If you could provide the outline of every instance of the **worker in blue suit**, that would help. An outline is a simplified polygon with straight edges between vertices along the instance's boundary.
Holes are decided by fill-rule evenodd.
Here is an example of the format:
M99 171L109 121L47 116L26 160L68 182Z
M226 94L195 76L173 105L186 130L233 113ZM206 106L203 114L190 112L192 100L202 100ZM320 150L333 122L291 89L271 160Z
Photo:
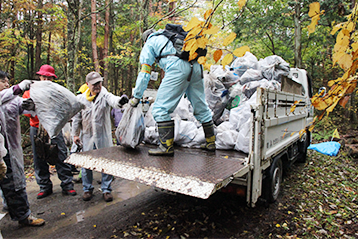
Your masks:
M205 133L206 143L200 146L204 149L211 151L215 151L215 134L211 111L208 106L205 99L203 75L203 70L201 65L195 61L192 66L193 68L191 72L191 63L181 59L175 55L176 51L172 43L168 38L161 34L162 29L156 32L153 28L143 32L142 39L145 43L142 49L140 56L141 70L137 78L133 96L129 103L133 107L137 106L145 91L150 79L151 67L156 60L159 67L165 71L165 75L159 87L155 101L153 105L152 114L158 126L160 144L157 149L149 150L149 155L155 155L174 156L174 150L173 146L174 140L174 122L171 118L170 114L175 110L184 92L193 106L195 118L202 124Z

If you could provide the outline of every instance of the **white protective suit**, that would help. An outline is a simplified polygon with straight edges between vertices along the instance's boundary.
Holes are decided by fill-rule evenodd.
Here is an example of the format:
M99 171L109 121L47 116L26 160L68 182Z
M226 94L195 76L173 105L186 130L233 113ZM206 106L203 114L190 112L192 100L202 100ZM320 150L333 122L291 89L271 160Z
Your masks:
M15 188L15 190L19 190L26 187L26 179L24 173L24 168L23 153L21 143L21 133L20 122L19 118L20 114L25 113L22 108L21 107L23 100L21 97L13 95L13 91L12 87L0 92L1 101L0 110L1 133L4 137L7 144L6 146L10 156L11 166L13 173ZM26 113L35 113L33 112L27 112Z
M93 150L94 146L98 149L103 148L114 146L113 145L111 129L111 121L110 114L111 108L120 108L119 101L121 98L112 94L108 92L106 88L102 87L101 91L93 102L86 99L86 92L77 96L78 101L85 105L85 109L83 109L73 117L72 128L72 136L79 136L82 130L81 140L83 144L83 151Z

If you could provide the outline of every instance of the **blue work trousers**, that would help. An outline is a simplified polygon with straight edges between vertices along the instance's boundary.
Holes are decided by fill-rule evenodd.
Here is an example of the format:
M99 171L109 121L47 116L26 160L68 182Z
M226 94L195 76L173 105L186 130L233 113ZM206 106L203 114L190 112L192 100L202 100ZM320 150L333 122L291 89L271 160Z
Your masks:
M152 110L152 114L156 122L170 121L171 119L170 115L176 108L180 100L184 93L186 94L194 110L194 115L200 123L205 123L212 120L212 114L206 102L204 88L204 83L202 75L202 66L196 62L193 65L192 73L190 78L191 66L189 62L179 59L165 70L165 75L159 88L157 94Z
M82 168L82 179L83 191L86 192L93 191L94 188L92 184L93 180L93 171L89 169ZM101 189L102 193L111 193L112 189L111 186L111 182L113 181L113 177L114 176L103 173L102 174L101 185ZM93 149L96 149L96 146L94 145Z

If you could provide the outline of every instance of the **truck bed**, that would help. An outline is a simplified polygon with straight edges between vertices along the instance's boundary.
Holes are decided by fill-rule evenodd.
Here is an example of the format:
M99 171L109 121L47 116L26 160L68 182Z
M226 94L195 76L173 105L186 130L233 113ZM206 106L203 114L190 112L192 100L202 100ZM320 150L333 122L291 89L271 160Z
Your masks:
M79 153L71 154L66 162L74 165L134 181L166 190L205 199L219 189L225 186L236 177L242 176L248 172L248 166L246 162L247 154L231 150L232 151L218 150L215 152L209 152L199 149L175 148L175 152L174 157L166 157L148 156L148 150L156 146L148 145L141 145L134 149L128 149L121 146L116 146Z

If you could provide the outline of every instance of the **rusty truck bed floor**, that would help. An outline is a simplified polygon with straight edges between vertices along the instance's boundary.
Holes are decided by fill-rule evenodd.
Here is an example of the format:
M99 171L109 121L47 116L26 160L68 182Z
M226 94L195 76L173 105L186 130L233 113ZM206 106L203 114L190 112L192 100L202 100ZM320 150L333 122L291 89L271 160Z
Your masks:
M244 162L247 155L239 152L218 150L215 152L208 152L200 149L176 148L174 157L160 157L148 155L148 150L155 146L142 145L134 149L128 149L118 146L73 154L67 159L68 163L131 180L135 181L167 190L184 194L201 198L207 198L218 189L224 186L232 180L232 176L247 168Z

